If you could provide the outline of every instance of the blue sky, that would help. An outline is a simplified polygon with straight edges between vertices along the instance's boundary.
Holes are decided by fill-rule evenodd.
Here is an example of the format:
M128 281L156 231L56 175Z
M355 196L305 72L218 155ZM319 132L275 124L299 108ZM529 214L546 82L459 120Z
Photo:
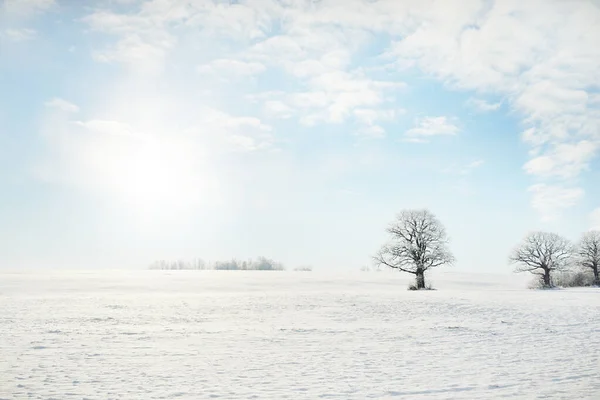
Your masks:
M385 240L384 226L403 208L430 208L447 227L459 271L508 272L507 253L530 230L552 230L574 240L585 230L600 227L600 166L597 157L600 135L600 3L587 1L340 1L101 0L93 2L41 0L5 0L0 9L0 259L3 268L140 268L156 259L203 258L207 260L264 255L283 261L287 266L311 265L319 269L359 269Z

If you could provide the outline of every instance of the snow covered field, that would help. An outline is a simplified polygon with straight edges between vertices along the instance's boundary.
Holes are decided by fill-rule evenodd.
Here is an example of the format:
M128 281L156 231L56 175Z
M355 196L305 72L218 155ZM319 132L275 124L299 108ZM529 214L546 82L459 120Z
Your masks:
M529 277L517 276L468 275L449 272L432 277L437 291L411 292L406 290L407 277L393 273L351 273L347 275L325 275L314 272L117 271L42 272L0 273L0 399L320 399L492 399L505 398L600 399L600 289L534 291L525 289Z

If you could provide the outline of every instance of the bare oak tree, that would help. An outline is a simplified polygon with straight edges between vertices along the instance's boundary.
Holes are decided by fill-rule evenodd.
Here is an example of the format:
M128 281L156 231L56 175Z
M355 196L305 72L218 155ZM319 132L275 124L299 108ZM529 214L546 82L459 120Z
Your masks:
M589 231L584 234L576 248L576 255L578 264L585 268L590 268L594 275L594 285L600 285L599 271L600 267L600 231Z
M416 279L417 289L425 289L425 272L430 269L454 262L454 258L447 246L449 241L444 228L440 221L429 210L405 210L398 214L395 220L388 226L387 231L390 236L388 243L382 247L374 257L376 265L382 265L415 275Z
M525 237L520 245L515 248L509 258L510 262L516 264L515 272L529 272L540 277L544 286L548 287L552 286L552 280L551 275L552 271L564 271L568 266L573 254L573 248L570 242L566 239L554 233L542 232L534 232L529 234Z

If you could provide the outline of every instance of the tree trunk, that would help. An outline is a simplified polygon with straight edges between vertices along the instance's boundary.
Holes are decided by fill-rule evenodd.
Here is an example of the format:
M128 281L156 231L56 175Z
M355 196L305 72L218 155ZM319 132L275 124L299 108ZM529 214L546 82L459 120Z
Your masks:
M551 280L550 269L544 269L543 281L545 287L551 287Z
M594 285L596 285L600 286L600 280L598 268L598 265L594 265L592 268L594 275Z
M417 289L425 289L425 282L424 271L420 270L417 270L416 275Z

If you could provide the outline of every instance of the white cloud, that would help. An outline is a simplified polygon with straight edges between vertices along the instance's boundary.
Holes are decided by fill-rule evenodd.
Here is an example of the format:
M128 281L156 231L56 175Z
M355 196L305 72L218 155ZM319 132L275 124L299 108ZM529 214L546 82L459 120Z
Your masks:
M600 84L600 49L595 39L600 33L600 6L591 2L535 2L497 1L493 3L473 1L458 11L451 2L434 8L427 2L410 15L417 15L412 24L404 25L405 33L396 40L387 55L395 65L415 65L445 82L447 86L500 96L521 116L526 127L523 140L534 147L530 153L534 158L525 168L544 177L557 176L573 179L583 170L586 163L577 161L568 162L555 153L570 152L557 147L585 140L592 142L594 149L600 140L600 104L596 102L594 91ZM556 172L563 167L567 168L565 173ZM539 205L539 196L531 200Z
M6 29L3 36L4 36L10 40L16 42L20 42L30 40L36 37L37 33L34 29L21 28L23 29Z
M339 124L353 118L362 125L360 130L367 130L374 125L375 120L380 121L388 121L392 120L405 111L401 109L384 109L376 108L390 102L386 95L405 87L405 83L373 80L367 77L360 71L334 71L308 78L307 85L310 90L301 92L292 92L274 91L248 96L253 101L265 101L265 110L270 117L278 114L282 118L288 118L293 115L299 115L300 123L307 126L313 126L320 123L328 123Z
M381 138L385 137L386 133L385 129L379 125L372 124L374 125L369 125L359 128L358 133L359 135L368 137L373 138Z
M538 154L541 146L548 142L548 138L545 135L541 130L534 127L530 127L521 133L521 139L526 143L532 146L534 150L532 154Z
M176 38L166 30L165 24L169 22L168 16L149 16L142 13L138 15L120 14L104 11L98 11L82 19L92 30L118 36L118 41L113 45L100 49L93 50L92 54L94 59L100 62L114 63L113 62L121 63L136 71L146 72L152 74L160 73L163 69L168 52L176 44Z
M291 117L294 113L293 109L281 101L277 100L267 100L264 104L264 109L267 116L274 118L286 119Z
M354 115L354 110L369 108L380 107L393 102L393 93L407 86L403 82L376 80L367 75L364 69L351 67L353 53L372 36L365 31L337 27L329 21L322 25L319 20L333 10L319 5L314 13L299 7L292 6L285 9L286 30L280 35L268 38L252 46L244 55L252 60L258 60L268 66L280 68L304 84L308 90L289 93L279 99L289 107L296 110L302 124L312 126L321 123L343 123ZM363 133L381 135L383 127L372 124L365 124L358 129Z
M233 151L240 152L252 152L260 150L276 150L275 140L273 136L271 126L263 123L260 119L253 117L236 117L215 109L209 108L205 108L200 111L195 127L189 128L186 132L199 140L209 144L214 151L221 152Z
M357 110L375 107L388 103L385 95L405 87L405 83L397 82L390 82L374 80L367 77L360 71L347 72L343 71L332 71L312 77L308 80L308 85L311 89L310 91L294 93L286 96L287 104L292 107L302 111L301 123L311 126L319 122L336 123L345 122Z
M485 163L483 159L478 159L469 163L461 165L456 165L456 164L442 170L443 173L454 175L460 175L465 176L471 174L475 170L481 167Z
M79 107L78 106L63 99L59 98L53 98L45 103L45 106L50 107L56 108L66 112L73 113L75 113L79 111Z
M495 111L499 109L502 103L501 102L491 103L483 99L477 98L471 98L467 101L467 105L468 105L473 108L480 112L486 112Z
M581 188L573 187L568 187L556 185L550 185L541 183L530 186L529 190L532 194L532 206L540 215L543 221L551 221L557 219L563 210L571 207L576 204L583 197L584 192Z
M94 52L94 56L98 61L122 63L135 70L140 70L156 74L163 70L168 59L168 55L181 37L189 39L186 43L193 49L199 48L189 42L202 43L202 50L206 51L217 37L242 41L263 38L270 27L270 19L276 11L281 16L281 7L274 2L268 1L258 7L241 3L232 4L214 3L210 1L187 1L177 0L166 2L162 0L152 0L138 4L137 11L130 9L125 13L102 10L95 11L83 19L93 30L117 36L117 42Z
M136 35L131 35L124 38L117 43L114 47L101 50L95 50L92 55L96 61L110 63L117 62L122 63L137 71L141 71L152 74L160 73L164 67L164 61L167 55L169 48L172 47L172 39L166 38L158 43L143 39Z
M585 90L566 87L560 83L546 80L534 82L523 88L519 96L515 98L514 103L516 107L526 113L529 120L534 121L544 121L549 118L552 118L564 113L575 114L579 114L585 112L586 105L588 96Z
M359 125L358 133L361 135L376 138L380 138L385 137L386 132L384 128L378 124L381 122L390 122L395 120L400 115L404 114L406 110L400 109L376 109L358 108L353 110L354 117Z
M399 115L404 113L405 111L401 109L400 110L388 109L372 109L358 108L353 111L355 118L360 122L366 125L372 125L380 121L392 121Z
M135 138L135 137L142 138L144 137L133 132L132 127L125 123L117 121L107 120L102 120L94 119L96 120L82 121L73 121L73 124L80 126L92 133L102 135L109 135L126 137Z
M600 143L587 140L583 140L579 142L571 144L563 143L553 146L552 151L536 157L527 162L524 167L527 173L543 177L555 177L567 179L577 177L582 171L588 167L589 163L595 155L600 145Z
M429 139L422 138L418 137L404 137L400 139L401 142L414 143L422 144L429 143Z
M247 135L237 134L233 134L228 139L231 144L234 151L245 152L252 152L262 150L270 149L274 149L272 141L270 136L266 135L262 135L262 137L254 137Z
M256 62L248 62L231 59L217 59L208 64L200 65L197 69L198 72L204 74L221 74L232 75L242 77L247 77L257 75L265 71L265 67L263 64Z
M139 7L138 13L119 14L107 11L97 11L83 19L92 29L118 36L115 44L93 51L97 61L123 63L137 69L160 73L167 59L167 55L178 42L181 36L174 33L174 27L196 37L196 41L210 44L216 37L233 41L242 47L236 59L217 57L200 65L197 70L202 73L210 73L225 80L230 76L251 76L263 72L267 68L280 68L296 78L305 81L306 91L288 91L284 96L269 100L278 101L264 106L269 116L278 113L287 117L297 115L301 123L311 126L320 123L342 123L352 116L354 109L380 106L391 101L389 93L406 85L398 82L388 82L371 79L360 69L349 69L353 52L371 37L362 26L360 30L336 28L328 21L329 25L319 24L317 15L300 5L289 4L285 7L279 2L266 0L257 5L240 3L234 5L175 1L167 5L161 1L150 1ZM267 37L275 20L279 26L284 19L283 30L280 35ZM363 13L369 7L351 8ZM368 125L363 127L372 131L380 129ZM330 11L327 7L323 11L327 16Z
M425 141L434 136L452 136L457 134L460 129L445 116L440 116L436 117L425 117L417 119L414 127L405 132L406 139L417 139L417 141Z
M484 163L484 160L479 159L472 162L466 165L462 168L460 169L459 173L462 175L467 175L471 173L476 169L480 168Z
M600 207L596 209L590 214L591 225L590 230L600 230Z
M249 94L245 96L249 101L254 102L260 102L273 100L284 97L286 93L283 91L279 90L275 90L273 91L269 91Z
M14 15L18 17L26 17L36 13L45 11L55 6L56 4L56 0L4 0L4 4L0 7L0 11L9 16Z
M347 51L337 50L325 54L318 60L311 59L305 60L300 60L296 62L291 62L284 64L287 70L293 75L299 78L305 78L318 76L327 73L345 69L349 63L350 56Z
M96 11L84 20L92 29L116 37L106 48L95 49L94 56L99 61L124 63L132 68L160 73L171 59L173 48L186 45L187 64L198 65L211 69L221 61L221 68L214 68L214 74L244 76L275 70L293 78L281 93L260 99L265 115L275 118L297 117L302 124L357 122L357 131L367 135L384 136L384 124L359 110L381 110L393 108L394 96L402 84L383 81L370 65L360 65L367 44L375 38L391 37L389 48L379 60L388 60L388 66L379 66L379 71L394 72L414 66L443 82L446 87L474 91L469 105L482 112L498 110L501 104L483 100L502 98L502 103L523 119L522 140L531 147L530 159L523 168L542 182L548 179L560 179L562 184L571 185L597 153L600 141L600 97L595 89L600 85L600 49L596 39L600 34L600 7L594 2L572 1L468 1L459 7L453 2L380 0L375 2L351 1L289 2L254 0L246 2L175 1L151 0L123 13ZM449 119L423 119L403 137L404 141L425 142L434 135L456 135L460 129ZM202 53L198 60L191 56L190 43L202 43ZM227 43L223 46L211 46L213 42Z
M483 165L484 163L484 161L480 159L478 160L476 160L468 164L466 167L467 170L471 170L479 167Z

